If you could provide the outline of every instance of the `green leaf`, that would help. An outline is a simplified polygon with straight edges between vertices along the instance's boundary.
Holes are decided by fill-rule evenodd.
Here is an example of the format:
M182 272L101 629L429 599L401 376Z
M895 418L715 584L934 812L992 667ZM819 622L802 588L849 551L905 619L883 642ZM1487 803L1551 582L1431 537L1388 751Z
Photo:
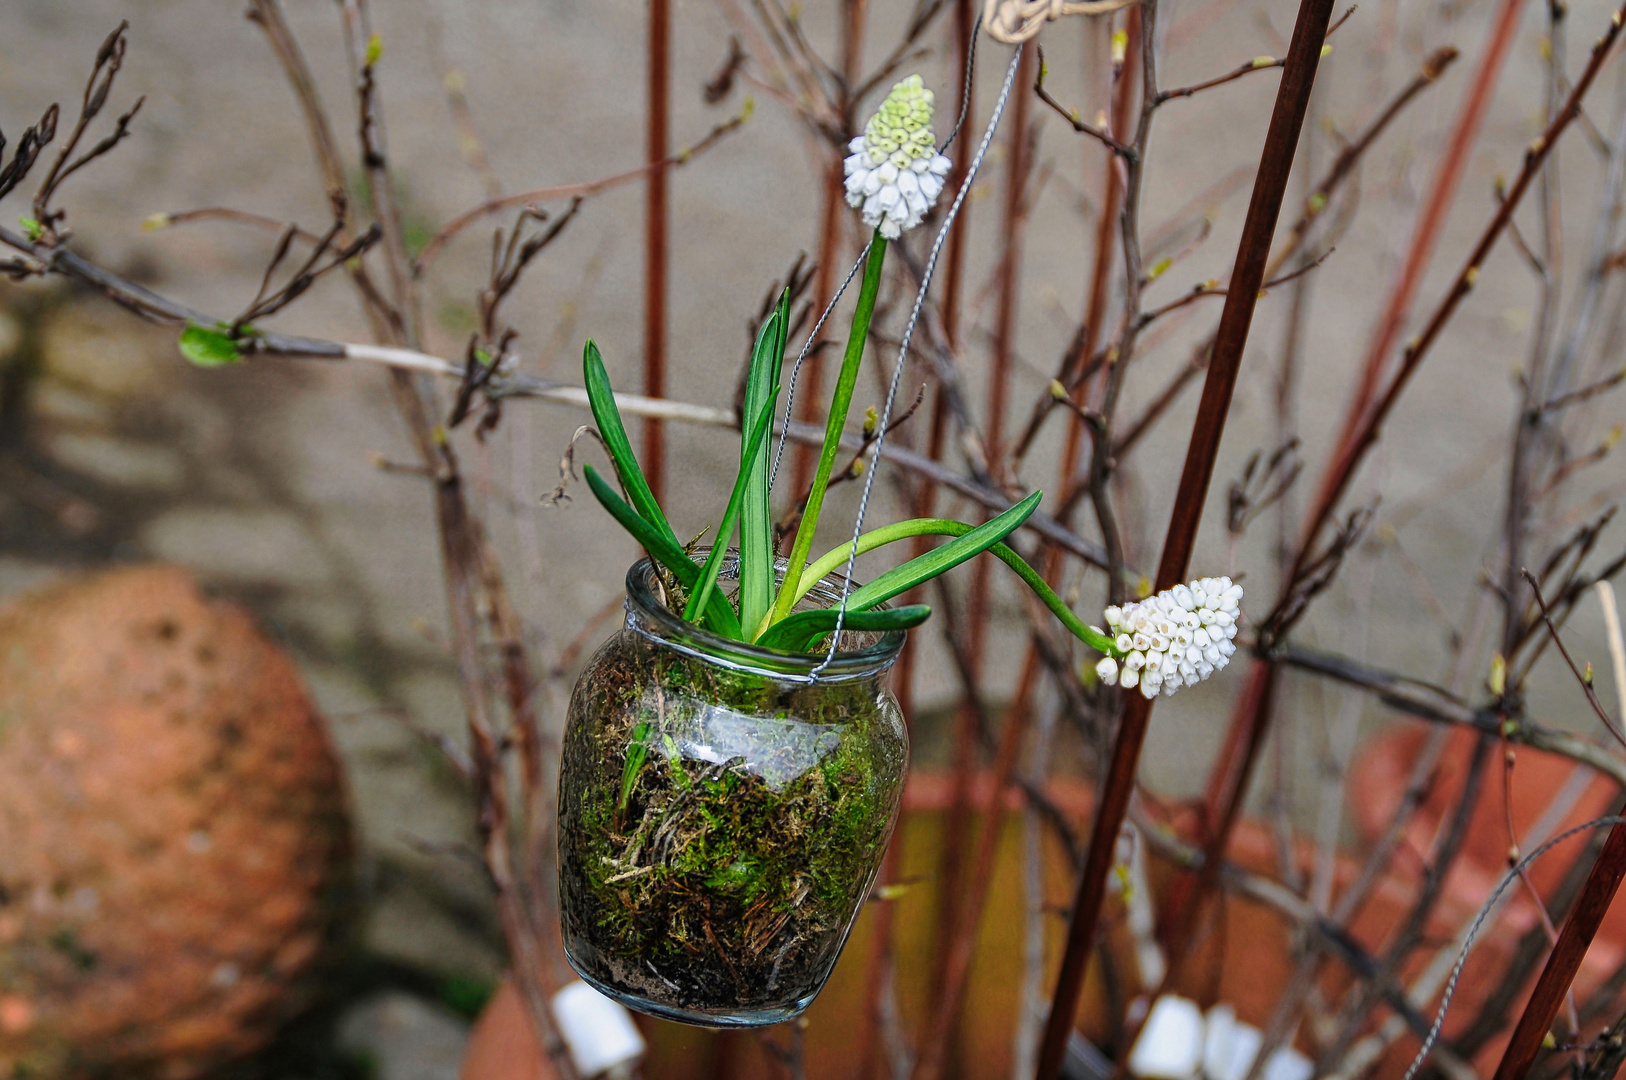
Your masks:
M685 791L690 790L692 784L682 764L682 755L679 748L669 734L662 733L662 739L668 760L668 766L673 780Z
M766 435L774 413L779 387L775 386L756 421L747 435L745 444L754 451L742 463L728 504L710 553L701 573L698 585L692 592L683 617L688 621L695 622L710 600L727 546L744 505L747 487L756 472L752 467L763 455L767 442ZM749 624L742 618L742 627Z
M622 486L635 509L660 535L674 546L682 547L654 496L639 466L622 422L603 360L595 342L589 339L584 350L584 382L592 412L607 451L612 459Z
M769 495L770 456L760 450L769 437L768 429L758 430L754 424L750 432L743 432L740 458L742 475L746 478L740 520L740 586L738 597L741 626L753 631L763 621L773 601L773 574L774 536ZM788 314L789 289L784 291L774 312L765 320L758 333L747 378L742 418L756 418L777 382L782 360Z
M618 811L625 808L638 774L647 759L648 753L647 739L650 728L650 724L646 721L635 724L628 747L624 767L620 795L617 807Z
M1068 631L1097 651L1110 654L1112 643L1110 637L1080 620L1034 568L1012 549L1001 542L986 549L1017 573ZM965 536L974 531L974 526L953 520L920 518L890 524L864 534L859 538L858 551L860 555L896 541L923 535ZM801 599L817 582L844 565L851 545L847 543L833 549L807 568L797 588L797 600Z
M995 518L948 543L888 571L873 581L852 592L847 601L848 610L866 610L939 575L995 545L1021 525L1036 510L1043 493L1036 491Z
M223 331L193 324L187 327L180 333L179 348L184 357L194 365L204 368L217 368L232 365L244 359L240 343Z
M790 595L810 555L823 503L854 391L880 284L887 243L877 230L873 237L842 365L833 396L817 469L787 565L786 575L774 605L771 618L777 621L788 617L794 605Z
M375 67L381 59L383 51L382 38L376 33L370 36L366 47L365 60L366 67Z
M674 539L667 538L623 500L615 492L592 465L585 465L582 471L593 493L617 521L663 566L687 589L692 591L698 582L701 570ZM704 625L723 636L742 641L739 622L732 608L721 594L714 594L706 607Z
M772 626L756 643L760 647L792 652L807 652L822 638L834 631L837 625L839 613L835 608L795 613ZM849 611L841 623L844 631L886 632L907 630L923 624L932 613L928 605L911 605L904 607L874 611Z
M38 242L43 236L44 228L38 220L25 216L18 219L18 224L23 230L29 242Z

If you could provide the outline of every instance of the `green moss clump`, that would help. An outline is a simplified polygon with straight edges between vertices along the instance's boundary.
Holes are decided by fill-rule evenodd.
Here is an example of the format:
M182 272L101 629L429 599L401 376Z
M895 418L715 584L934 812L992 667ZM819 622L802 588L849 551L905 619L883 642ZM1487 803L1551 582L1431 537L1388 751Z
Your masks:
M722 1025L746 1012L799 1010L828 976L879 865L900 801L908 748L895 704L876 679L805 686L742 673L667 649L625 630L603 648L575 687L564 745L559 806L561 905L567 947L577 968L596 982L669 1014Z

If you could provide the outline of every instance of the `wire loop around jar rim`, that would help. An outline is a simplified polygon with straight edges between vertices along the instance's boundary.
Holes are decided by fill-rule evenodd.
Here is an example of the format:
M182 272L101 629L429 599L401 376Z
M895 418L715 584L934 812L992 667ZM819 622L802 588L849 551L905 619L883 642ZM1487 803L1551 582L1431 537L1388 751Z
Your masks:
M784 682L813 685L870 678L885 673L900 653L907 634L900 630L863 634L871 643L849 651L838 652L826 667L824 650L814 654L788 653L726 638L687 621L665 604L653 561L646 557L631 565L626 576L626 628L662 646L727 669ZM826 605L840 602L840 590L821 581L807 596ZM736 580L739 567L736 555L725 555L718 580ZM786 560L775 559L776 576L783 573ZM693 555L702 561L710 550L699 547Z

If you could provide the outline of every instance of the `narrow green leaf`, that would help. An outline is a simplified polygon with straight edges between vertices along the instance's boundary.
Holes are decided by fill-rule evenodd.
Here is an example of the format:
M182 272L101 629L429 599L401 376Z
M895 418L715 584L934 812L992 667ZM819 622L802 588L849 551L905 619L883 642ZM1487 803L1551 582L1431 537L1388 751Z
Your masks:
M645 721L635 724L626 754L619 800L617 806L617 811L624 810L638 774L647 759L648 749L646 741L650 728L649 722Z
M1012 569L1070 633L1096 652L1111 652L1112 639L1077 616L1033 566L1004 543L995 543L989 552ZM965 537L975 526L942 517L913 517L866 532L859 539L859 555L910 537ZM828 551L802 573L802 583L797 588L797 601L829 574L846 565L849 545L845 544Z
M217 368L232 365L244 359L240 344L226 333L219 330L196 325L189 325L180 333L179 348L184 357L194 365L205 368Z
M779 389L776 385L746 439L746 444L754 449L742 464L710 553L701 573L698 585L692 592L684 613L684 619L694 622L710 600L726 549L744 504L746 490L753 473L752 467L763 454L768 440L764 437L771 424ZM747 625L742 618L741 625Z
M599 433L614 464L623 488L637 513L674 546L682 547L654 496L638 464L616 405L609 378L596 343L589 338L584 349L584 384Z
M848 610L865 610L887 600L943 573L998 543L1017 528L1035 511L1043 495L1036 491L998 516L946 544L890 570L871 582L852 592L847 601Z
M986 549L1018 574L1069 632L1098 652L1109 653L1112 642L1108 636L1083 622L1050 587L1039 573L1010 547L1001 542ZM860 555L896 541L922 535L941 535L962 537L974 531L974 526L953 520L920 518L890 524L864 534L859 539L858 551ZM845 564L851 544L843 544L827 553L805 570L796 595L798 601L819 581Z
M682 764L682 753L670 735L663 733L662 739L668 760L668 767L673 779L685 792L693 786Z
M592 465L585 465L583 471L590 489L609 512L639 543L687 589L693 590L702 570L686 554L677 542L663 536L619 496ZM724 636L738 640L742 639L738 620L732 608L721 594L714 594L706 608L704 625Z
M777 621L788 617L794 605L791 595L810 554L823 503L853 395L880 284L887 243L877 230L873 237L842 365L831 404L826 430L814 479L788 562L786 576L773 607L771 618Z
M751 432L742 432L740 470L746 481L740 515L740 585L738 601L741 626L753 630L762 622L773 601L773 533L769 491L769 455L759 452L769 433L765 430L758 432L753 424ZM789 294L787 290L781 294L780 303L759 329L748 374L741 418L748 420L756 418L777 382L782 359Z
M756 643L760 647L792 652L807 652L821 639L835 630L839 613L835 608L794 613L786 619L774 624ZM844 631L884 632L911 629L924 623L932 613L928 605L911 605L904 607L874 611L849 611L841 623Z

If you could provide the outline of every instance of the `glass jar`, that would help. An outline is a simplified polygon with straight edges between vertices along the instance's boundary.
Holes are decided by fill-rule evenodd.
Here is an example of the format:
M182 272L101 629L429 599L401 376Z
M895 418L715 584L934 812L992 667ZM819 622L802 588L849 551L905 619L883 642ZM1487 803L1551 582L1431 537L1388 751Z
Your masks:
M759 1026L788 1020L805 1010L826 981L872 885L897 816L907 767L908 741L896 701L885 682L905 635L845 633L834 662L814 676L823 656L787 654L721 638L685 621L670 606L662 576L647 558L627 573L626 625L600 649L574 686L563 747L558 804L560 902L566 955L583 980L630 1007L671 1020L717 1027ZM804 606L833 606L840 593L821 583ZM736 580L738 563L729 557L719 580Z

